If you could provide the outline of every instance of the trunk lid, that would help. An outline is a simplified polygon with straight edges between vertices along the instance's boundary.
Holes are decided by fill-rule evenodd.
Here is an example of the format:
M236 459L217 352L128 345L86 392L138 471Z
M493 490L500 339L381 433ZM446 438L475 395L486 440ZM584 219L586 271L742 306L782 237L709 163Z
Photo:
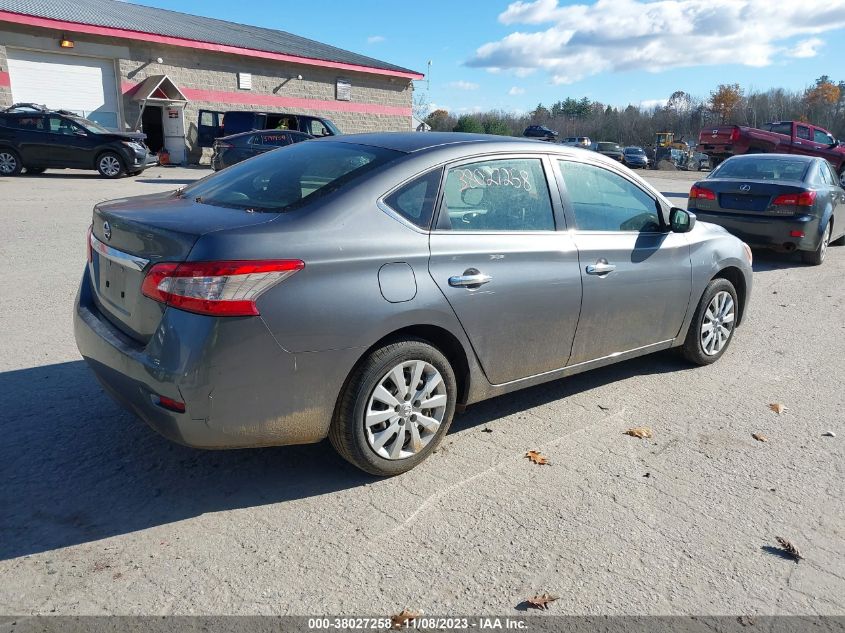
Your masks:
M781 195L806 191L806 186L799 181L744 180L728 179L710 179L698 182L698 185L713 192L717 200L695 199L696 208L712 212L718 212L767 216L780 216L793 214L796 210L790 206L772 207L773 200Z
M94 206L92 237L92 260L89 265L93 294L100 311L119 329L139 342L146 343L156 330L166 306L143 295L140 288L147 271L155 263L185 261L197 240L207 233L266 223L276 218L277 214L251 213L245 210L217 207L177 197L172 192L110 201Z
M736 130L740 129L736 126L719 126L719 127L704 129L699 133L699 146L709 146L730 144L735 140L733 136Z

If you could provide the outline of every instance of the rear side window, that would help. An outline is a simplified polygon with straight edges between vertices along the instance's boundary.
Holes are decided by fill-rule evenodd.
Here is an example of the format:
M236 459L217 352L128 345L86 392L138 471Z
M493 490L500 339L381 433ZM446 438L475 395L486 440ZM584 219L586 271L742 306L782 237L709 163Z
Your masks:
M774 123L768 125L768 130L774 133L781 134L788 136L791 136L792 132L792 123Z
M403 155L399 152L378 147L322 141L310 143L299 143L274 151L266 152L251 160L239 163L205 178L185 188L177 196L193 199L199 203L258 212L282 212L292 210L335 191L362 177L367 173Z
M552 207L544 170L540 159L526 158L512 158L486 161L462 165L449 170L444 187L444 204L440 214L447 213L438 222L438 227L459 231L554 231L555 227Z
M413 180L399 188L384 199L385 204L401 216L413 224L424 229L428 229L431 223L442 173L441 169L435 169Z
M796 131L796 136L799 138L809 140L811 139L810 128L806 126L802 126L798 125Z

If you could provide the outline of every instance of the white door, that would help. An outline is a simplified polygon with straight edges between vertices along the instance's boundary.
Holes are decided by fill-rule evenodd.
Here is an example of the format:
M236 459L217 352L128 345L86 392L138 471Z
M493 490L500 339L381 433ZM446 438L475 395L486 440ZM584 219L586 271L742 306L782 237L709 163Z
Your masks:
M178 164L186 162L186 149L184 123L184 107L180 105L173 106L167 106L163 108L163 117L164 145L170 155L170 159L171 163Z
M7 48L7 53L13 103L27 102L45 105L50 108L68 110L90 119L108 128L120 129L119 120L118 94L113 60L64 54Z

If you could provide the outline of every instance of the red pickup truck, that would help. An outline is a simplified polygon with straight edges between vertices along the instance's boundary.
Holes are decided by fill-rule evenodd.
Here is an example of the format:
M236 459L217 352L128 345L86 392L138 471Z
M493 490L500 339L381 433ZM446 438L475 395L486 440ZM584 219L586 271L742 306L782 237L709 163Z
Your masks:
M794 121L766 123L761 129L743 126L722 126L700 131L697 150L710 156L713 167L723 160L734 155L754 153L781 153L798 154L822 157L829 161L841 178L845 178L845 146L841 145L827 130L811 124Z

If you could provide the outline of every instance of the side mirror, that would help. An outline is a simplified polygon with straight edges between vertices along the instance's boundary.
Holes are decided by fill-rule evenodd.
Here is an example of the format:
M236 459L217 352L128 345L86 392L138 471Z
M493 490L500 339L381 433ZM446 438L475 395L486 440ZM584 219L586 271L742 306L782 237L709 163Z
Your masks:
M670 228L672 232L681 233L685 233L691 231L695 225L696 217L693 213L678 207L672 207L670 211Z
M830 144L830 148L835 148L840 146L841 144L840 140L834 139L832 143Z

